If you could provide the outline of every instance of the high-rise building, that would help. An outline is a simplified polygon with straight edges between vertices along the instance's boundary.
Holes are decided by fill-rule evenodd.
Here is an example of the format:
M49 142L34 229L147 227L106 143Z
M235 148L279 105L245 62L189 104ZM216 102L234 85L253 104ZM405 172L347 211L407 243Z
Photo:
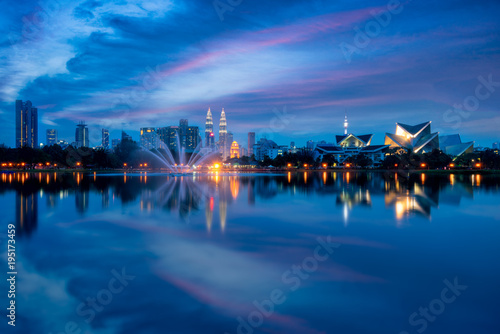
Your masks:
M157 131L158 139L164 143L168 148L169 150L173 151L177 151L178 149L178 134L180 130L178 126L168 126L170 127L166 127L158 128ZM158 146L161 148L162 144Z
M121 139L112 139L112 149L114 150L120 145L121 141Z
M187 148L187 138L188 124L188 120L186 119L181 119L179 123L179 140L181 147Z
M225 113L224 109L223 107L221 114L219 126L219 151L222 155L222 158L225 159L229 156L228 142L227 139L227 125Z
M196 126L191 126L187 128L186 143L186 150L190 151L194 151L198 146L200 144L199 139L200 137L199 132L199 128Z
M215 147L215 142L213 132L213 123L212 114L210 109L209 107L206 118L205 131L205 146L211 148Z
M57 130L55 129L47 129L46 132L46 145L49 146L53 145L57 143Z
M254 144L255 146L255 132L249 132L248 135L248 156L250 156L250 157L254 154L253 149Z
M81 121L77 126L75 133L75 145L77 148L82 147L89 147L89 131L84 121Z
M38 148L38 119L37 108L34 108L29 100L23 103L23 100L16 100L15 108L16 128L16 148L25 147Z
M140 138L141 146L146 149L148 150L155 149L158 147L158 137L155 128L151 128L150 127L146 128L141 128L140 131Z
M106 150L110 149L109 148L109 130L103 128L102 131L102 147Z

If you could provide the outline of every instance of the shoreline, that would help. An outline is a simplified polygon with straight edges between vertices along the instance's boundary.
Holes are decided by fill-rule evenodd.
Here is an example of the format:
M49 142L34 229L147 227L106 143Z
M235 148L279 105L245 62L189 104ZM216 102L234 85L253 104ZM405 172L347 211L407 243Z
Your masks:
M464 175L481 174L489 175L500 174L500 170L478 169L431 170L427 170L415 169L411 170L397 169L364 169L346 168L338 169L334 168L324 169L306 169L302 168L298 169L221 169L215 171L222 173L236 173L240 172L247 173L261 173L265 172L269 173L280 172L278 173L289 172L336 172L343 173L352 172L375 173L397 173L420 174L434 174L439 175L460 174ZM0 173L17 173L21 172L28 173L51 173L66 174L78 172L79 173L91 173L108 174L120 172L121 173L138 173L142 172L151 173L160 173L171 174L165 171L149 169L148 170L140 169L130 169L126 170L122 169L104 169L106 170L75 169L0 169ZM206 171L199 171L199 173L216 172L208 170Z

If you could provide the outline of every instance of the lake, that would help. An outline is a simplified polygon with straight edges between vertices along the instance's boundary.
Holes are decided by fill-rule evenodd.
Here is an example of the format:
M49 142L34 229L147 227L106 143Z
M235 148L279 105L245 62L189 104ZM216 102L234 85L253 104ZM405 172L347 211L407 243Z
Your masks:
M500 175L450 175L312 171L277 174L199 174L176 177L152 173L114 174L84 173L2 173L0 181L2 268L7 277L7 225L14 224L16 228L16 328L9 326L5 316L0 325L1 333L266 333L499 333L500 327L500 269L499 265L500 243ZM5 315L9 285L2 279L2 307Z

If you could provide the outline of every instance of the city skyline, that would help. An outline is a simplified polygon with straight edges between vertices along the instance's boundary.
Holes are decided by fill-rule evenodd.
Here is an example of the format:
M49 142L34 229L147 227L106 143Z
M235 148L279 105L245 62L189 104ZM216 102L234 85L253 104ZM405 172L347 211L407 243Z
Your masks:
M234 140L232 131L227 131L227 122L224 108L222 108L218 130L218 137L216 139L212 112L209 106L205 121L205 138L200 137L199 126L188 126L189 119L180 119L179 126L171 125L164 127L148 127L140 128L140 135L136 142L147 149L157 148L161 140L172 150L177 150L177 140L183 148L193 151L200 142L200 147L210 147L219 151L223 159L229 158L233 142L237 142L240 148L248 153L252 151L255 143L255 132L248 132L246 138L247 142ZM16 100L16 141L19 142L20 129L17 123L21 124L22 114L35 113L30 122L35 124L30 140L40 143L40 147L44 145L50 145L62 142L69 143L63 140L57 141L57 129L46 129L46 144L38 141L38 119L37 108L32 106L31 101ZM82 120L76 125L75 141L70 143L76 147L109 148L109 130L102 128L101 145L91 146L88 125ZM447 144L442 147L443 152L456 156L462 154L464 150L471 151L475 143L473 140L463 144L459 134L441 134L441 138L446 138ZM420 134L420 127L427 128L433 121L428 121L413 127L396 122L397 131L403 131L401 126L409 127L416 131ZM348 118L346 114L343 123L344 135L353 134L349 130ZM308 140L303 147L309 149L310 143L326 143L330 138L326 140ZM269 137L269 133L260 133L259 139L273 139L273 136ZM388 140L393 144L395 139L388 136L395 136L385 132L386 145ZM498 142L494 142L489 146L483 148L498 148ZM130 139L135 139L121 130L121 139L125 136ZM435 132L433 136L436 142L436 148L440 146L436 139L440 132ZM28 123L24 122L23 128L32 127ZM295 142L291 140L291 146L295 146ZM410 134L408 138L417 138ZM370 133L370 140L374 136ZM337 142L339 136L335 135ZM404 137L409 134L405 132ZM479 148L484 147L475 145ZM26 142L27 138L22 140Z
M38 106L40 133L57 128L59 137L67 140L72 137L72 125L84 118L89 126L91 147L99 143L101 128L109 129L111 137L116 137L122 129L139 139L139 128L162 124L174 124L179 118L188 119L201 128L204 122L201 112L210 106L215 110L225 109L232 114L231 126L237 142L245 142L247 132L272 132L275 141L304 143L308 140L328 140L332 133L339 133L346 112L355 133L371 132L370 128L392 128L398 119L414 125L432 118L435 130L443 134L459 132L483 147L498 141L500 89L498 19L500 4L486 0L481 7L471 1L443 2L433 4L405 3L394 9L385 1L368 2L364 1L332 3L318 0L309 2L243 3L220 15L211 2L193 2L188 5L174 0L140 6L131 0L120 4L56 2L54 10L41 8L36 2L22 2L0 14L4 29L4 41L0 47L3 80L0 89L0 142L14 147L13 111L15 99L29 99ZM115 55L126 50L127 56L117 60ZM383 139L384 133L373 133L377 141ZM455 25L457 18L462 23L458 30ZM37 16L45 15L46 20L36 20ZM197 18L197 24L191 25L193 16ZM156 44L155 53L149 47Z

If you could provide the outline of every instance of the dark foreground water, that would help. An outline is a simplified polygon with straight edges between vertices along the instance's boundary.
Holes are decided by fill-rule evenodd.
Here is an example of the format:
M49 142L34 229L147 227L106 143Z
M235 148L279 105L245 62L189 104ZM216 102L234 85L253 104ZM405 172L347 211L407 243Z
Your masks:
M221 333L500 333L500 191L500 177L448 175L444 176L368 173L311 172L276 175L205 175L178 177L148 174L109 175L79 174L2 174L0 182L1 222L1 308L0 333ZM16 225L16 328L7 325L7 228L9 223Z

